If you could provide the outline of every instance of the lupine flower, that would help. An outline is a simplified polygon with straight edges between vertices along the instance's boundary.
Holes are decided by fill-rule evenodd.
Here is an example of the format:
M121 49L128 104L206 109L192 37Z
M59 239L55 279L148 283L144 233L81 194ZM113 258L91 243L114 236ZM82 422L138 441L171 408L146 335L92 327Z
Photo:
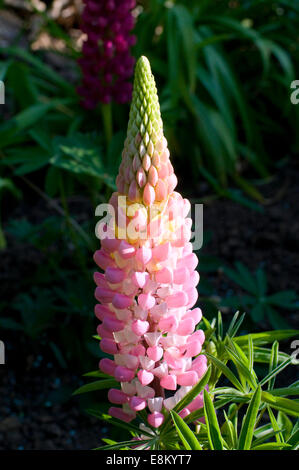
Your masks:
M120 384L120 389L110 389L108 397L113 406L109 410L110 415L128 422L134 418L137 412L146 409L148 413L148 423L155 428L163 423L165 412L173 408L199 380L207 370L207 359L201 352L204 336L203 330L194 330L202 316L201 309L194 307L198 296L196 287L199 281L199 276L196 270L198 259L192 251L191 236L190 202L175 191L177 181L170 159L162 123L156 87L148 59L141 56L136 66L133 94L128 127L119 173L117 177L117 191L111 195L110 203L117 213L115 224L102 224L98 229L108 236L101 241L101 249L95 252L94 260L104 273L95 273L96 290L95 295L99 303L95 308L96 317L102 322L98 328L101 350L111 355L113 359L103 358L98 365L102 371L114 377ZM183 417L204 405L201 393L180 413Z
M134 19L131 12L135 5L135 0L84 0L85 5L82 17L81 29L88 36L82 47L83 56L78 60L82 70L82 83L78 90L83 99L82 104L89 109L96 107L99 102L108 103L112 100L120 103L129 102L131 98L132 86L128 80L133 73L134 60L130 52L130 48L135 42L135 36L129 34L134 25Z

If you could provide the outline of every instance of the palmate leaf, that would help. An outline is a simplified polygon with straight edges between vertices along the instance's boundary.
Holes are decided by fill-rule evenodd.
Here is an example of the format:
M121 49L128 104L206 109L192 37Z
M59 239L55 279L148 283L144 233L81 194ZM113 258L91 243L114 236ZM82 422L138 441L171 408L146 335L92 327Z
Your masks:
M223 441L220 430L214 407L211 399L208 392L204 389L204 411L206 422L208 434L208 439L212 450L223 450Z
M284 291L281 291L271 295L267 296L267 301L272 304L280 307L293 309L298 307L298 300L296 292L292 290L288 290Z
M87 175L95 177L103 182L112 189L115 190L115 175L108 174L103 163L101 146L99 141L94 135L76 133L74 136L68 137L55 137L53 144L54 154L50 160L50 163L58 167L79 175Z
M224 273L232 280L237 284L241 286L244 290L249 292L254 295L256 295L256 291L257 289L250 272L248 271L249 275L247 278L242 272L238 272L224 265L223 269ZM246 269L243 265L241 266Z
M254 430L256 424L256 420L261 400L261 390L260 386L258 386L251 400L249 405L245 416L243 420L242 426L239 439L239 450L249 450L251 446Z
M197 439L195 435L184 421L175 411L171 410L170 413L174 424L180 438L186 450L202 450L202 448Z

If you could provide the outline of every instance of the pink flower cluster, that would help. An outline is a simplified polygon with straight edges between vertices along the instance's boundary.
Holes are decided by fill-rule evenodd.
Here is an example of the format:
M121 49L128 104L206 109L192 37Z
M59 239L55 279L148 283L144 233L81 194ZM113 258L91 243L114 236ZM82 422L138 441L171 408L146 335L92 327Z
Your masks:
M191 233L191 219L187 217L191 204L178 193L174 191L169 196L154 237L141 240L137 244L116 238L103 238L101 249L95 253L94 259L98 266L104 270L104 274L97 272L94 277L97 287L94 295L100 303L95 306L95 313L98 319L102 321L98 328L98 334L102 339L100 344L103 351L114 356L114 360L106 358L100 361L100 367L102 371L114 377L121 385L121 390L113 389L109 391L108 398L114 404L122 405L122 408L112 407L109 411L112 416L128 421L136 417L136 412L149 407L148 422L154 427L160 426L164 419L162 409L170 410L197 383L207 369L206 356L200 355L205 336L202 330L194 330L202 316L201 310L197 308L192 309L197 300L198 273L195 269L198 262L196 255L192 251L192 245L189 241ZM196 409L202 407L202 396L200 395L180 413L185 416ZM127 223L138 215L139 207L131 203ZM164 390L177 392L172 396L166 399ZM169 238L169 227L173 228L172 236ZM116 192L111 198L115 201Z
M128 422L135 418L137 412L148 409L147 421L154 429L162 425L166 413L176 405L200 379L207 370L207 359L201 352L205 337L203 331L195 328L202 318L201 310L194 307L198 297L197 288L199 277L196 267L199 261L192 250L191 233L190 202L175 191L177 180L170 162L166 139L163 135L163 129L156 89L149 62L145 57L141 57L136 66L133 97L127 134L119 174L116 180L118 191L112 194L110 204L115 214L114 220L98 224L97 229L101 234L101 249L95 252L94 260L104 273L96 272L94 276L96 284L95 298L99 301L95 308L95 315L101 322L97 330L101 340L101 350L114 358L103 358L98 365L103 372L112 376L120 383L120 388L110 389L108 397L113 406L109 409L110 415ZM198 395L181 413L183 417L202 406L202 395Z
M88 109L95 108L99 102L108 103L113 100L122 104L131 100L132 86L128 79L132 76L134 61L129 48L135 43L135 37L129 33L134 28L134 19L131 12L135 5L135 0L84 0L85 6L82 16L81 30L87 35L87 40L83 43L82 56L79 61L83 76L81 85L78 89L78 93L82 96L82 105Z

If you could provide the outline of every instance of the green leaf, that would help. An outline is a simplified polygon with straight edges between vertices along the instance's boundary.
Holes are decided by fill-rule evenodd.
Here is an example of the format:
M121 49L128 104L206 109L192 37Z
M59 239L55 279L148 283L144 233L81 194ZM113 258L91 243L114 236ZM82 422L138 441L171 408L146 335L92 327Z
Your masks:
M205 352L205 354L214 365L221 370L221 371L230 381L237 389L243 392L244 391L243 387L237 378L233 373L224 363L214 356L210 355L209 353Z
M187 423L191 423L195 422L199 419L203 417L204 417L204 408L202 408L200 409L190 413L185 419L186 424ZM215 410L220 409L222 408L233 400L232 398L222 398L214 402L214 408Z
M126 447L132 448L133 446L146 445L147 448L151 445L151 441L147 439L148 440L140 440L136 441L131 439L130 441L124 441L119 443L111 444L110 444L93 449L94 450L108 450L106 451L113 450L117 450L126 449Z
M250 335L249 334L248 343L248 349L249 369L252 373L253 372L254 358L254 351L252 339Z
M265 309L264 304L260 303L256 303L252 309L250 311L250 316L251 316L253 321L257 323L259 323L263 321L265 316Z
M171 410L170 413L174 424L180 438L186 450L202 450L202 448L198 441L196 437L189 427L183 420L175 411Z
M45 62L37 57L36 52L34 55L22 48L16 47L5 47L0 49L0 53L12 57L16 57L28 63L35 68L35 70L51 82L67 91L70 94L74 95L75 91L73 85L68 82L68 81L63 79L59 73L55 72L53 68L46 65Z
M232 449L236 449L238 445L238 438L236 430L234 425L230 419L229 421L229 419L225 411L224 410L225 423L224 423L222 428L223 432L227 434L226 441L230 443L230 448Z
M255 345L254 348L254 361L257 362L269 364L271 360L271 349L267 348L260 347ZM282 363L283 362L291 356L281 351L278 351L278 363ZM242 348L246 355L247 351L247 348L248 347L244 346Z
M245 315L245 313L244 312L238 320L239 314L239 312L237 311L234 316L231 322L227 331L227 336L231 337L229 338L234 338L240 327L244 319Z
M287 441L287 445L288 443L290 445L292 449L297 450L298 450L299 444L299 429L298 429L293 432Z
M1 178L0 176L0 194L1 196L1 192L5 190L10 191L15 197L20 198L21 198L21 193L19 189L18 189L10 178Z
M182 54L180 54L180 58L185 59L188 73L190 91L194 91L196 78L195 74L196 66L196 54L194 32L193 19L187 8L182 5L176 4L171 9L171 13L175 16L176 20L177 28L176 32L179 36L181 40L182 50Z
M292 290L286 290L288 291L283 291L267 296L267 302L268 302L276 306L284 308L297 308L298 304L294 302L298 300L296 292Z
M295 382L294 384L289 386L289 387L278 388L276 389L271 389L271 394L275 396L298 396L299 394L299 382Z
M13 60L11 59L10 59L6 61L1 61L0 66L0 80L3 81L4 81L5 78L10 66L13 64Z
M299 403L293 400L287 399L289 398L284 398L275 396L268 392L263 391L262 394L262 401L269 404L271 407L283 412L287 414L292 416L299 417Z
M94 370L96 371L93 371L83 374L84 378L86 375L86 377L90 377L107 378L112 378L109 375L102 372L98 370Z
M80 387L75 391L74 390L73 395L76 395L84 393L96 391L109 388L114 387L118 385L118 382L114 379L107 379L105 380L101 380L86 384Z
M291 447L289 444L285 443L269 442L271 443L266 443L256 446L255 446L251 449L257 451L262 450L279 450Z
M296 432L296 429L291 420L286 414L280 411L278 413L277 420L278 426L282 429L282 433L285 441L288 441L293 432ZM273 390L271 392L273 395ZM298 442L299 444L299 439Z
M23 330L23 326L19 323L16 322L16 321L9 317L3 317L1 318L0 319L0 327L4 329L17 330L15 331L22 330Z
M265 344L272 343L276 340L279 341L284 340L290 338L299 334L299 330L294 330L290 329L286 330L266 331L261 333L254 333L250 334L252 340L255 345L259 344ZM248 343L248 335L242 335L244 336L235 337L234 340L238 345L242 347Z
M237 368L239 372L240 379L242 380L242 378L246 380L253 389L256 387L257 383L254 371L250 371L250 370L247 365L243 361L238 354L229 347L225 345L225 348L231 360L233 361Z
M292 357L289 357L287 360L280 364L274 369L265 377L260 381L260 385L262 386L269 381L274 379L276 376L278 374L286 367L292 362Z
M259 294L261 296L265 296L265 295L267 291L267 280L266 275L264 270L260 268L258 268L256 272L256 276Z
M144 429L141 431L138 427L131 423L127 423L123 421L116 419L112 418L111 416L101 412L102 411L96 410L98 409L87 408L86 411L89 414L103 421L107 424L107 423L128 431L129 432L133 432L135 436L136 435L140 435L141 433L151 438L151 440L154 436L154 433L151 433Z
M209 443L212 450L223 450L223 442L218 422L211 398L206 390L204 390L204 411L206 422L208 434Z
M97 178L102 181L113 190L115 189L115 175L108 174L105 169L102 160L102 150L99 140L93 135L78 133L70 137L56 137L54 140L54 154L50 161L54 166L59 167L76 174L89 175Z
M280 443L284 442L284 439L279 426L276 420L273 412L270 407L271 406L267 406L267 409L272 426L273 430L273 431L277 433L275 437L277 442Z
M251 446L257 416L261 400L261 390L260 386L258 386L252 397L245 416L243 420L239 441L239 450L249 450Z
M221 340L223 336L223 327L222 316L220 311L218 311L218 320L217 324L218 328L218 339Z
M270 373L277 367L278 363L279 344L277 343L279 342L275 341L272 346L271 355L269 366L269 373ZM269 380L268 387L269 391L271 389L273 389L275 382L275 375L273 378Z

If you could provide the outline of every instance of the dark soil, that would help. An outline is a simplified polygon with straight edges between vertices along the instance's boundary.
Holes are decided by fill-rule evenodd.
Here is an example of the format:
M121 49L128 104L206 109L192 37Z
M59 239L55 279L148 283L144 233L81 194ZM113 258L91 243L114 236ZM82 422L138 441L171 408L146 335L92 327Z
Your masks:
M81 384L80 371L68 371L57 368L50 360L42 356L24 352L22 345L19 355L13 352L9 353L14 357L4 366L0 366L0 449L88 449L101 445L101 438L108 432L102 423L84 414L79 408L78 403L74 398L69 399L72 391ZM204 205L204 230L212 231L212 237L204 251L221 259L230 266L236 261L241 261L252 271L261 266L266 270L270 293L285 289L297 289L299 278L298 234L299 230L299 167L295 163L280 170L270 183L263 185L260 189L269 202L264 208L264 213L256 212L229 200L219 199ZM40 262L47 262L36 249L19 245L10 238L8 248L1 257L1 301L18 294L18 280L33 273ZM22 213L32 221L51 215L54 211L46 207L45 203L39 200L36 205L31 204L22 208ZM220 270L208 276L218 295L224 295L232 286ZM93 214L92 209L89 202L83 200L81 205L75 204L71 209L72 214L79 217L80 222ZM293 327L299 327L297 313L290 313L288 319ZM203 185L195 196L201 197L206 195L207 189ZM17 351L18 336L14 335L13 351ZM19 208L11 216L18 217Z
M28 365L27 370L19 371L12 370L9 365L1 366L0 375L1 384L0 389L0 450L87 450L101 445L101 437L106 436L107 430L100 421L86 415L79 409L77 400L69 398L81 379L69 372L54 369L52 363L40 363L41 356L34 357L30 356L27 359Z

